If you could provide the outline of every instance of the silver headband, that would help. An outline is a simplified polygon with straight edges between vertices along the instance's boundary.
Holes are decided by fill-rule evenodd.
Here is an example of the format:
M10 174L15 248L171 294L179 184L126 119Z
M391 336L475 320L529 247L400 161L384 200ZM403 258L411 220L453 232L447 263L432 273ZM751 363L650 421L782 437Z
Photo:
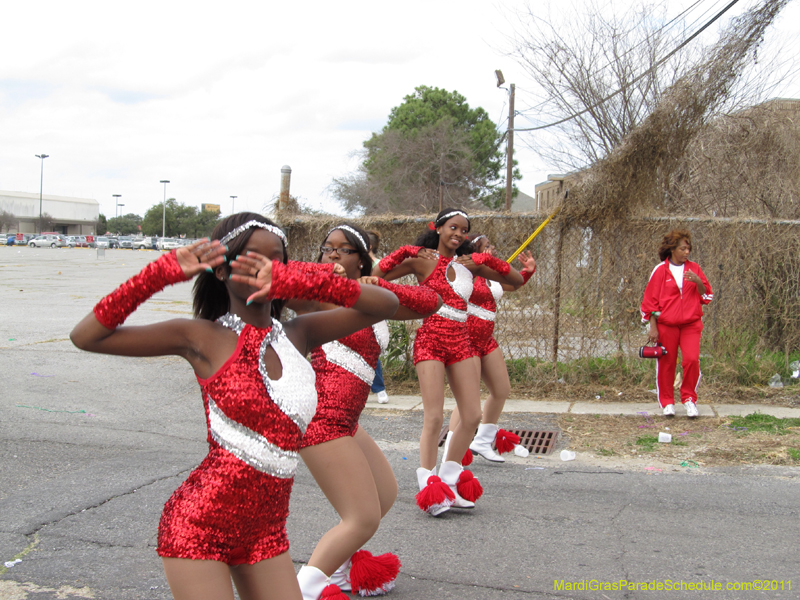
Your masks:
M285 247L288 247L288 241L284 232L279 228L275 226L254 220L251 220L242 225L235 228L221 239L220 240L220 244L224 245L225 244L245 231L253 227L258 227L266 230L278 236L282 241Z
M465 212L461 211L453 211L444 215L437 219L436 223L443 223L450 218L454 216L458 215L462 216L469 221L469 217Z
M488 240L487 236L485 235L480 235L473 239L469 241L473 244L477 243L477 241L483 238Z
M326 239L333 231L338 230L344 230L349 232L354 235L361 245L364 252L369 253L369 247L366 243L362 236L353 228L347 225L341 225L330 229L326 235Z

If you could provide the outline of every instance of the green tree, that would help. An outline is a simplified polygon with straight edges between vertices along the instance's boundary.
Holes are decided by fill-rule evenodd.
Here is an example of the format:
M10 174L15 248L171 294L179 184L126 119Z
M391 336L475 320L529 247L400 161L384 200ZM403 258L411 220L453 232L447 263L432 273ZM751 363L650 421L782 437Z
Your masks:
M391 110L386 126L364 143L363 160L358 172L333 181L331 191L348 210L407 213L428 212L438 209L440 194L448 206L464 206L476 201L495 209L502 203L504 154L501 147L503 136L484 109L470 107L462 94L421 85L399 105ZM519 172L515 170L514 179L521 178Z
M108 219L107 226L108 230L123 235L139 234L139 227L142 222L142 217L133 213L132 213L115 218Z
M15 225L17 221L13 213L3 210L0 214L0 233L4 228L6 231L10 231L11 226Z
M217 213L199 211L196 207L188 206L178 202L173 198L169 198L166 203L165 217L166 221L165 233L166 237L175 237L182 236L194 238L204 237L209 235L219 220ZM141 224L143 233L148 236L161 235L162 231L162 219L164 218L163 205L158 203L146 212Z
M108 225L106 217L102 213L98 215L98 219L95 224L95 233L98 235L103 235L108 232Z

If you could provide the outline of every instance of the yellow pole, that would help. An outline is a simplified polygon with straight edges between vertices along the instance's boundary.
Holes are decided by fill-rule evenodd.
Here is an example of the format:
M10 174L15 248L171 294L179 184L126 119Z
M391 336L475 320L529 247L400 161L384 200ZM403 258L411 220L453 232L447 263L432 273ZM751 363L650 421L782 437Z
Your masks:
M559 212L562 206L556 207L556 209L534 232L507 260L506 263L511 263L535 238L558 212Z

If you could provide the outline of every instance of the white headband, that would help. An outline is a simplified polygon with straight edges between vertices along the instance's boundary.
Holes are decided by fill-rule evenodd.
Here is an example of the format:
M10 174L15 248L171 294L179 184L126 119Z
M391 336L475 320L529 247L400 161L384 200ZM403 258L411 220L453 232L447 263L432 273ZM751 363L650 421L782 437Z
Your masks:
M462 216L469 221L469 218L465 212L461 211L453 211L444 215L437 219L436 223L444 222L450 218L454 216L458 215Z
M221 239L219 243L223 245L232 239L236 237L248 229L254 227L258 227L266 230L278 236L282 241L285 247L288 247L288 241L284 232L278 227L255 220L251 220L242 225L235 228Z
M477 241L483 238L483 239L487 239L488 242L488 239L486 235L480 235L475 238L471 240L472 245L473 244L477 243Z
M344 230L349 232L354 235L359 242L365 252L368 253L369 251L369 247L366 243L362 236L353 228L347 225L341 225L330 229L326 235L326 239L333 231L338 230Z

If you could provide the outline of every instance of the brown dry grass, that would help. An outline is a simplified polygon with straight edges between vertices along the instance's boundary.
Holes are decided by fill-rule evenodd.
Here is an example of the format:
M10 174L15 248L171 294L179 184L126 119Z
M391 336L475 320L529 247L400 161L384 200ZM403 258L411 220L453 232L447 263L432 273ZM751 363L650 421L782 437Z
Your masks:
M730 428L730 419L705 417L694 420L679 416L671 419L663 416L620 416L564 414L558 416L558 423L564 436L570 439L569 447L579 453L588 453L598 456L622 458L650 458L655 461L679 465L684 462L691 466L693 461L699 466L722 466L752 464L781 465L800 465L789 453L789 449L800 450L800 431L794 429L784 435L775 435L762 432L745 432ZM659 430L673 435L673 443L640 444L636 441L649 436L658 436Z

